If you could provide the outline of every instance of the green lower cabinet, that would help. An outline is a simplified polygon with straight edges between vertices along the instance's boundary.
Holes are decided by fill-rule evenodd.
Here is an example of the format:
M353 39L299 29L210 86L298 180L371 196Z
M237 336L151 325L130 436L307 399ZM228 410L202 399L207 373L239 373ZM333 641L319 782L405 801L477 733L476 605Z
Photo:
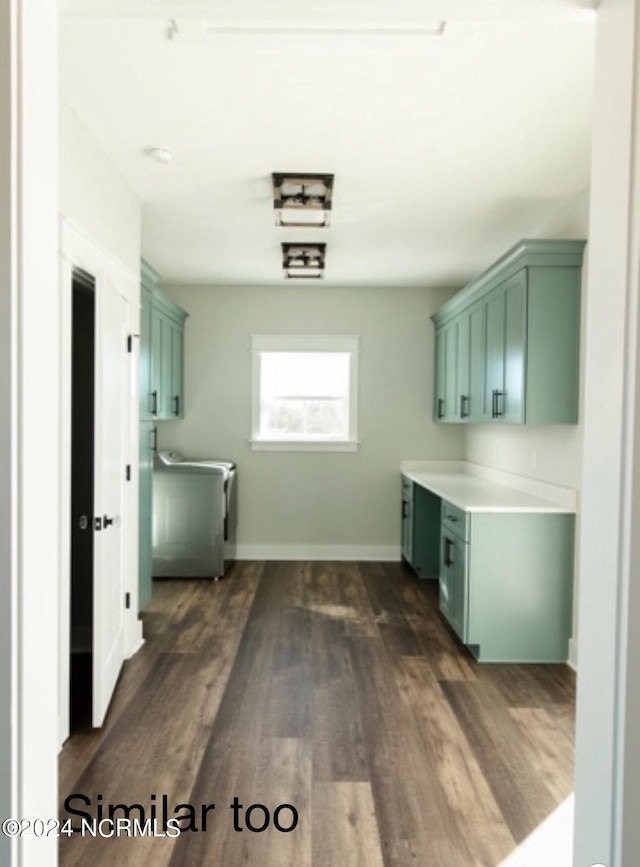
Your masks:
M420 578L437 579L439 570L439 551L438 526L440 507L440 498L434 494L418 485L414 485L414 490L412 566Z
M439 538L438 531L440 516L440 498L434 494L409 480L402 479L402 557L414 570L420 578L437 579L439 572Z
M139 585L138 589L139 601L139 610L143 610L151 599L152 589L152 507L153 463L155 432L155 426L153 422L141 422L140 427L139 452Z
M480 662L566 662L571 633L574 535L574 516L567 514L513 513L470 513L468 520L468 543L443 522L440 551L440 609L456 633Z
M466 608L467 598L466 586L467 576L467 554L468 544L456 534L449 531L443 525L440 555L440 609L445 616L460 639L466 643L466 634L467 612Z

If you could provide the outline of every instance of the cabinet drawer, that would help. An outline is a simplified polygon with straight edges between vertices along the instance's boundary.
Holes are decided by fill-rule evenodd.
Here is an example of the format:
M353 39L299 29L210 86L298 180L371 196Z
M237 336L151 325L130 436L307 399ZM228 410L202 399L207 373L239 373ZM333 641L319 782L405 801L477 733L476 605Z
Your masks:
M453 532L465 541L469 541L469 526L468 513L444 500L442 500L441 517L443 527Z

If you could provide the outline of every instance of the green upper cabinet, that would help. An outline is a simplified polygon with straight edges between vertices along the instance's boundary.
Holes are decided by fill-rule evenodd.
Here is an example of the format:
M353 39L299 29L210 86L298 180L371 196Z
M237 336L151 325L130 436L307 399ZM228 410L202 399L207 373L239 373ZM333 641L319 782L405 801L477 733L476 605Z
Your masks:
M436 334L436 354L437 362L435 368L436 373L434 413L435 418L441 421L455 421L456 401L456 372L457 330L454 324L439 330Z
M454 410L454 420L461 421L468 417L469 411L470 395L470 317L465 315L460 317L455 321L456 341L455 366L455 380L456 384Z
M482 374L484 345L483 324L483 312L481 303L476 303L468 308L455 319L453 325L456 333L455 376L455 393L453 421L462 422L481 420L483 403L483 388L484 378Z
M524 404L526 340L526 284L527 270L522 269L488 294L484 302L485 365L483 420L500 420L516 423L524 423Z
M171 385L170 389L171 403L170 410L174 417L183 417L183 379L184 357L184 326L180 327L173 326L171 330L171 366L170 379Z
M139 413L140 421L147 421L152 419L151 386L151 324L152 292L143 282L141 289L140 339L139 364L140 385L139 390Z
M577 423L578 414L581 267L585 241L541 240L523 240L511 250L490 269L458 293L432 317L436 328L435 380L436 384L435 418L439 421L525 423L534 424Z
M163 294L158 287L158 275L143 261L142 268L142 316L145 317L145 298L149 303L148 322L148 336L145 342L145 330L141 325L141 384L140 395L141 419L165 420L184 417L183 371L184 363L184 330L187 313ZM148 362L142 361L148 353Z
M483 331L484 318L482 304L478 302L436 331L435 396L434 419L445 422L483 421L484 355L485 338Z

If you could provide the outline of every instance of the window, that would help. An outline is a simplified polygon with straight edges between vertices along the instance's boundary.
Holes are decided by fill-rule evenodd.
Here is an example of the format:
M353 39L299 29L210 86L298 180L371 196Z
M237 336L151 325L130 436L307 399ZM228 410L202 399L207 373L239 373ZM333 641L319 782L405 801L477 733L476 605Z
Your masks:
M354 335L254 335L252 339L253 373L252 448L268 450L322 450L353 451L357 450L357 377L359 337Z

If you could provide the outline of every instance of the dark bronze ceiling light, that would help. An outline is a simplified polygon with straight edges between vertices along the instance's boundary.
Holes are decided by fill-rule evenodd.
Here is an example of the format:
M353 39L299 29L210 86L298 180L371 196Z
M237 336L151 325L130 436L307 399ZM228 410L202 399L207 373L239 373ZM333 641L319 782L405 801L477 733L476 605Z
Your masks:
M324 227L329 226L332 206L332 196L334 180L334 174L273 173L274 205L277 226Z
M283 265L285 278L323 279L324 274L326 251L326 244L308 243L297 244L293 243L282 243Z

